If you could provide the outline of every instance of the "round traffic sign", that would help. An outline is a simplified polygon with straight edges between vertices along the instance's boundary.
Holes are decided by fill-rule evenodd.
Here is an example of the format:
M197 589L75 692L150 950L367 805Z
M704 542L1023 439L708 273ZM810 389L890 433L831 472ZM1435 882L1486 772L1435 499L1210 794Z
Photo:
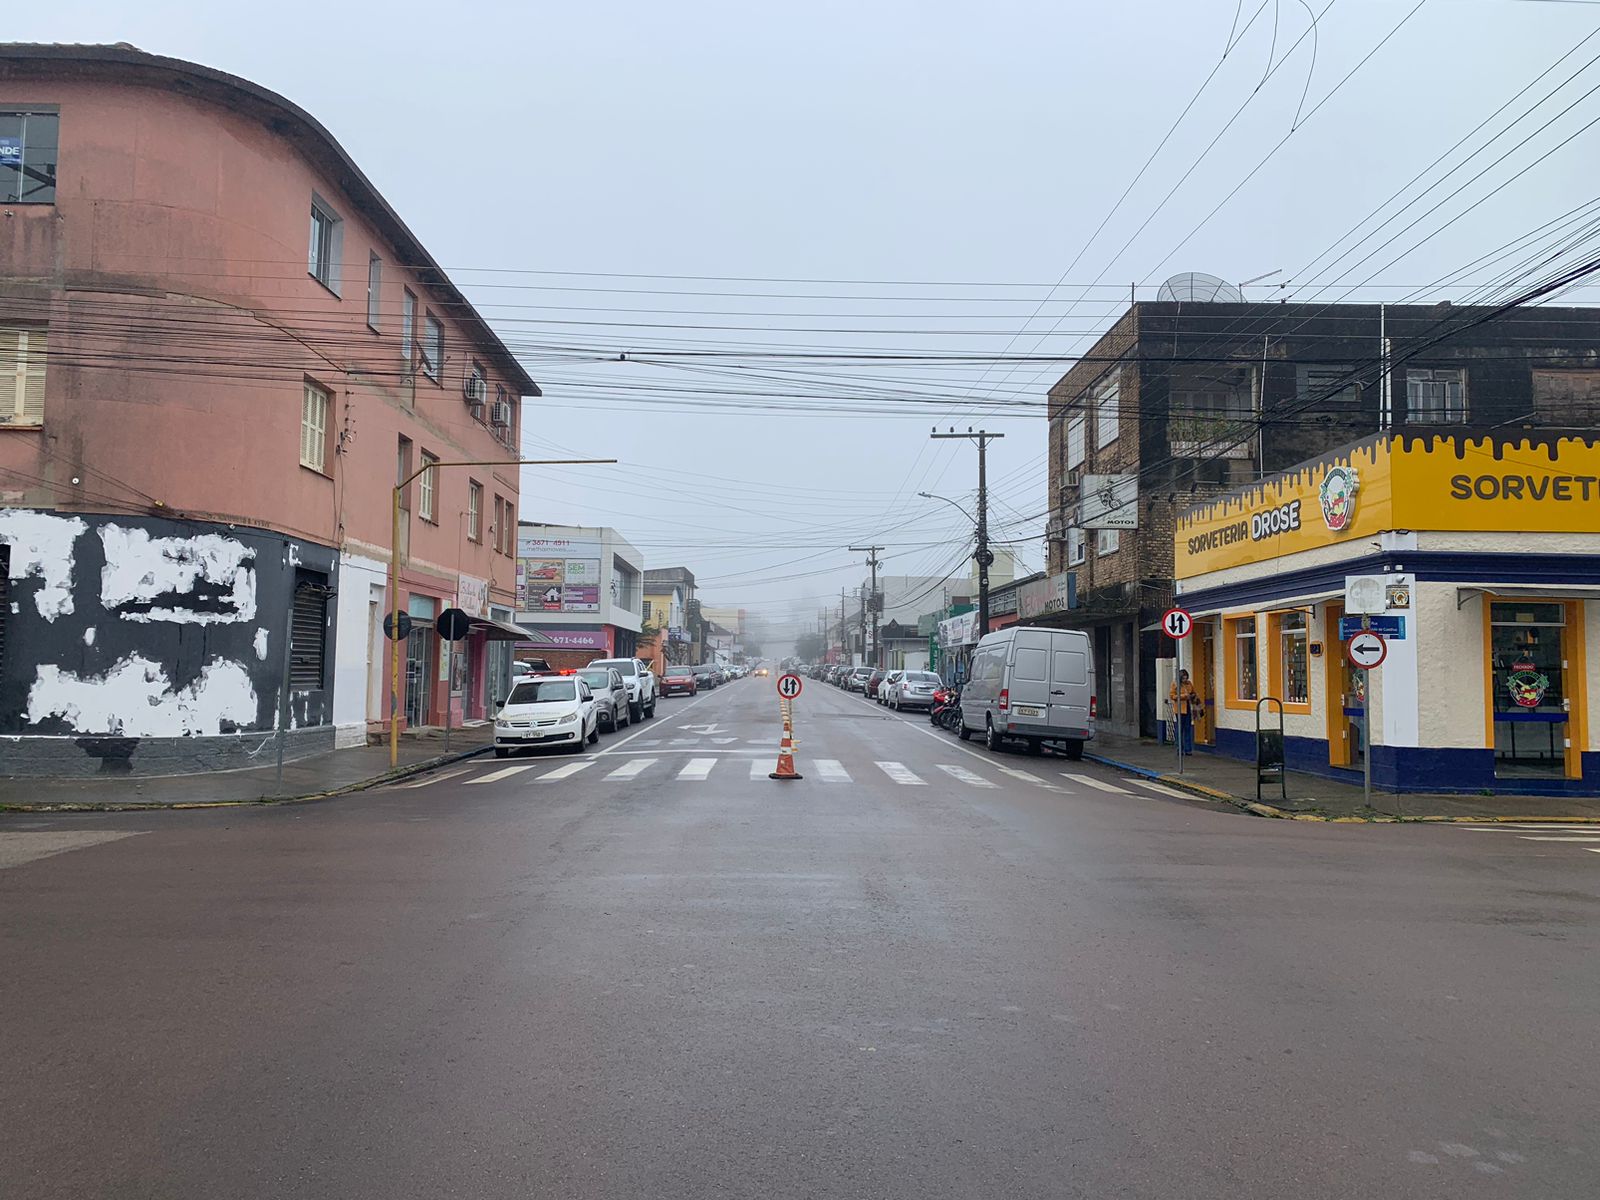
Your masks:
M413 621L409 614L403 611L397 615L392 612L386 614L383 620L383 629L386 636L392 640L401 640L409 636L413 625Z
M785 673L778 678L776 685L777 691L782 698L791 700L797 697L803 689L803 682L800 676L790 673Z
M1387 653L1387 642L1379 633L1368 630L1356 633L1346 643L1346 656L1353 665L1362 670L1370 670L1376 668L1385 660Z
M1186 638L1192 630L1193 624L1193 619L1189 612L1181 608L1174 607L1165 612L1161 622L1163 631L1171 638L1178 640Z

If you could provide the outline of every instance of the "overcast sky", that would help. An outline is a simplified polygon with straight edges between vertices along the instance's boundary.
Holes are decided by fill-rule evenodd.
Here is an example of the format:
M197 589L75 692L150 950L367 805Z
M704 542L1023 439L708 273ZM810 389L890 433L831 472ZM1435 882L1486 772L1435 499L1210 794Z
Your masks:
M1600 6L1578 0L1424 0L1372 0L952 2L353 4L333 0L228 6L56 0L8 10L4 37L28 41L127 42L252 78L306 108L335 134L541 381L546 394L525 409L529 455L619 457L622 467L526 476L522 518L615 526L656 566L690 566L710 603L742 603L773 618L812 612L862 577L848 544L883 543L892 573L957 572L969 525L953 507L916 497L923 489L971 506L976 453L964 443L927 441L931 423L1003 431L989 465L997 536L1016 538L1026 567L1040 566L1046 493L1042 397L1064 363L813 361L795 353L1069 356L1086 348L1139 283L1144 299L1171 273L1204 270L1237 282L1281 268L1297 298L1395 299L1595 196L1596 131L1554 147L1599 114L1600 65L1533 107L1599 53ZM1400 202L1404 203L1526 109L1528 118L1352 255L1323 254L1416 173L1567 54L1571 55ZM1119 206L1121 195L1220 61L1192 109ZM1446 205L1363 265L1356 261L1442 199ZM1265 166L1209 219L1207 214L1271 152Z

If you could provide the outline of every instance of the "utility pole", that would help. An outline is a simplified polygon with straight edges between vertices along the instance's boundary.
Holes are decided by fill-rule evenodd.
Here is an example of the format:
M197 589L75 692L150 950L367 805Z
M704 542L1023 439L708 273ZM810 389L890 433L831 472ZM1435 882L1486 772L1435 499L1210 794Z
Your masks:
M958 433L952 427L947 433L939 433L935 427L930 436L934 439L964 439L976 442L978 453L977 548L973 556L978 566L979 605L978 610L978 636L983 638L989 631L989 569L995 558L988 545L986 467L986 447L988 442L1005 436L969 428L965 433Z
M841 586L841 594L839 611L840 635L840 644L841 656L847 656L848 648L845 602L846 598L846 589Z
M870 657L870 665L882 668L883 664L880 632L881 600L877 585L877 571L880 564L877 554L886 547L880 546L851 546L847 548L854 552L864 552L868 554L868 563L871 570L871 591L864 612L870 612L872 617L872 653ZM864 622L863 629L863 640L867 636Z

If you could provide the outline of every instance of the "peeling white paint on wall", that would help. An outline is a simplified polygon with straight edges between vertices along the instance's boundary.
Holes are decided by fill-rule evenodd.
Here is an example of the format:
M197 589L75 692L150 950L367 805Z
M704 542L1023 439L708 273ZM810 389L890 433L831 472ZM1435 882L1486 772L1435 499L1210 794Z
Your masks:
M100 531L106 557L101 579L101 604L110 611L176 596L197 595L202 582L223 593L206 597L206 605L221 605L220 611L175 603L120 614L126 619L139 622L168 621L191 624L234 623L253 620L256 612L255 575L252 565L256 552L239 541L212 533L189 537L153 538L145 531L108 524Z
M9 574L13 582L37 575L43 583L35 594L35 603L41 616L52 622L59 616L74 612L71 590L75 540L88 528L84 520L31 510L0 509L0 539L11 548Z
M95 627L88 627L83 634L83 640L86 646L91 646L94 644L96 633Z
M30 724L61 716L78 734L106 734L129 737L165 737L220 735L224 720L242 727L255 723L258 702L247 672L240 664L218 659L206 665L193 685L174 691L163 668L135 653L117 663L103 676L79 676L53 665L40 666L30 691L25 719Z
M258 630L254 639L254 647L256 655L259 661L265 661L268 653L268 632L265 628Z

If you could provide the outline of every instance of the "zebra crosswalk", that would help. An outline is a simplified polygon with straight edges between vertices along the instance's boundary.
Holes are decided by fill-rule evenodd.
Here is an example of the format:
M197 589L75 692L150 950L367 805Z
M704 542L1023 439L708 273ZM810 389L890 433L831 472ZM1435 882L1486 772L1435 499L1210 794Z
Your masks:
M691 784L745 777L752 782L766 779L774 766L771 756L746 757L747 752L701 752L657 749L613 758L599 755L557 763L542 758L506 764L478 764L461 766L398 783L395 788L416 789L451 784L478 786L514 782L526 785L555 783L588 773L588 777L616 783L635 781L679 782ZM819 758L799 763L806 777L822 785L887 783L899 787L927 787L930 783L990 791L1016 783L1051 792L1087 794L1089 790L1132 797L1140 793L1089 773L1059 772L1060 782L1047 774L974 758L971 765L950 762L909 765L895 760L875 760L865 767L866 778L839 759ZM1127 780L1156 792L1175 796L1181 794L1145 780Z

